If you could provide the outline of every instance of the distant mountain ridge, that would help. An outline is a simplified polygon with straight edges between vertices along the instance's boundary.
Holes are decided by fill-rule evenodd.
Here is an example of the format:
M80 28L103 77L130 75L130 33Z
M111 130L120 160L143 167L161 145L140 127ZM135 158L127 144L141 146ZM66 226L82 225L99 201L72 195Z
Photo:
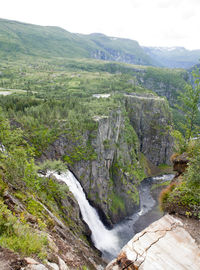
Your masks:
M97 59L113 61L122 62L131 64L148 65L155 65L154 60L144 52L143 48L140 46L138 42L133 40L114 37L109 37L105 35L96 33L88 35L83 36L87 41L88 39L91 41L97 46L96 50L91 53L91 57Z
M0 19L0 57L8 58L19 57L25 55L40 57L54 57L77 58L91 58L110 61L114 61L140 65L148 65L175 68L189 68L198 63L198 59L200 58L200 50L189 51L184 48L180 48L144 47L140 46L138 42L133 40L113 37L109 37L103 34L97 33L87 35L71 33L59 27L51 26L41 26L3 19Z
M158 65L171 68L183 68L187 69L190 68L198 63L199 63L200 55L200 50L188 50L183 47L143 47L145 52L158 63Z

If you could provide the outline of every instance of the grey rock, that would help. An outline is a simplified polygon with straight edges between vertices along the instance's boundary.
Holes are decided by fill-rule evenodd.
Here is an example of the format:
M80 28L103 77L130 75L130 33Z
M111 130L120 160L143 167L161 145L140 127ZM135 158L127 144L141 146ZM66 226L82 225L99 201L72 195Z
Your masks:
M68 266L67 266L63 260L59 257L58 256L59 266L60 270L69 270Z
M23 269L25 270L47 270L49 269L42 264L32 265L33 264L29 265L28 266Z
M47 264L50 268L52 270L60 270L58 265L55 263L47 262Z
M172 152L173 139L170 135L171 116L167 102L164 98L160 98L152 94L148 95L125 95L124 100L124 104L121 108L111 111L109 115L101 116L98 115L93 118L97 125L97 130L87 131L82 135L81 147L86 149L88 141L96 154L96 159L80 159L69 165L69 167L81 184L90 202L97 208L102 219L111 224L118 222L135 211L139 206L139 197L137 187L142 179L139 179L137 175L137 168L143 171L139 156L141 151L153 164L158 165L164 163L170 164L169 158ZM40 160L49 159L59 159L66 155L70 157L73 147L77 147L77 142L70 141L69 137L62 135L47 149ZM124 112L125 109L128 113L128 119ZM127 133L127 122L129 123L128 134ZM131 124L134 129L130 130ZM66 202L62 201L63 205Z
M133 94L131 95L126 95L126 106L132 126L133 126L139 138L140 142L140 150L154 165L165 164L171 164L170 159L173 152L173 139L170 133L172 125L172 118L167 101L163 98L151 94L143 95L145 94L139 95Z
M136 269L141 270L169 270L173 269L180 270L187 270L191 269L196 270L200 269L200 250L195 242L195 241L184 227L181 221L169 215L167 215L153 223L143 231L135 235L122 249L116 260L113 260L106 268L106 270Z

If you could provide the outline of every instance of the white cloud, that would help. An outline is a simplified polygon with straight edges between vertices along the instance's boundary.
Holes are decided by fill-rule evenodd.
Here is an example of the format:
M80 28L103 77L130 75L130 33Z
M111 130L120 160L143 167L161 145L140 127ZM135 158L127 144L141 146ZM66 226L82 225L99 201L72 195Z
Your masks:
M143 45L152 46L184 46L188 48L195 49L200 48L200 40L198 36L200 22L198 12L200 9L200 0L100 0L24 0L0 0L0 17L3 18L18 20L30 23L45 25L54 25L62 27L69 31L74 32L84 33L101 32L108 35L134 39Z

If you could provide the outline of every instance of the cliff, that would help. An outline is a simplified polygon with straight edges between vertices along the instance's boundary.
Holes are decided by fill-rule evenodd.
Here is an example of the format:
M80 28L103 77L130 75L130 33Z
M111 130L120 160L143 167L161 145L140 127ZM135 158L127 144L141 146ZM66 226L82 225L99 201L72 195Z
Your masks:
M124 95L122 99L121 105L118 109L114 109L107 114L103 115L96 115L92 118L95 125L94 129L85 131L81 140L73 140L65 135L60 136L45 152L41 158L42 160L64 158L71 170L79 180L90 201L99 211L102 218L110 224L115 223L121 220L126 216L132 214L139 206L139 196L137 188L140 182L146 175L150 175L151 171L148 164L158 165L164 163L169 164L169 158L171 154L172 146L173 142L169 132L171 121L171 117L166 100L153 95ZM82 156L83 151L87 152L90 149L86 157Z
M99 212L102 217L110 223L114 223L133 212L136 207L139 206L139 199L136 187L137 181L134 177L133 173L128 177L128 170L132 169L134 172L134 165L141 169L139 164L137 164L138 152L138 141L137 136L120 108L119 110L113 111L107 116L95 116L92 120L96 123L97 129L90 131L92 132L86 131L81 142L78 141L73 144L68 137L62 136L51 145L45 154L45 158L52 159L63 157L67 160L71 170L80 181L86 193L89 200L100 210ZM88 144L89 141L95 154L94 158L88 159L77 158L75 161L70 159L73 149L86 149Z
M140 150L154 165L165 164L170 164L170 157L173 152L173 140L170 134L172 122L172 118L170 112L169 106L165 99L151 94L142 95L138 94L132 94L130 95L126 95L126 106L131 124L135 130L138 136L140 143Z
M123 248L117 258L106 267L106 270L123 270L121 269L154 270L156 269L161 270L169 270L173 269L180 270L190 270L188 269L198 270L200 266L200 257L199 234L196 240L192 237L190 232L192 228L188 226L186 221L182 221L169 215L167 215L153 223L143 231L135 235ZM194 225L198 232L199 224L198 220Z

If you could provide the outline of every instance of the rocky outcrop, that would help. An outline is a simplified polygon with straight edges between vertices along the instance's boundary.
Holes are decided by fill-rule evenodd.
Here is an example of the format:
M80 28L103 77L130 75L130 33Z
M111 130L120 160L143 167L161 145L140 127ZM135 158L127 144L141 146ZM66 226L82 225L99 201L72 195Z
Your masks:
M175 71L169 69L147 68L142 72L138 73L137 72L136 76L138 84L147 89L151 90L157 94L162 97L165 96L167 99L171 107L175 107L174 106L177 102L177 98L179 94L180 89L185 89L186 84L190 81L189 80L188 72L183 70Z
M176 154L174 154L171 158L172 163L173 161L173 170L177 172L177 176L178 176L184 172L185 172L185 171L188 166L189 161L189 157L187 153L186 152L180 155Z
M174 269L179 270L187 270L191 269L196 270L200 269L200 251L199 247L188 231L184 228L184 224L180 220L169 215L167 215L153 223L143 231L135 235L133 239L129 241L127 245L124 246L117 258L106 267L106 270L119 270L126 269L149 270L170 270Z
M69 163L70 169L80 181L91 203L96 206L103 218L110 223L115 223L122 219L126 216L131 214L139 205L139 197L137 187L139 183L145 176L144 171L140 164L139 158L138 139L136 134L130 124L129 120L125 115L122 108L111 112L108 116L95 116L92 121L96 121L97 129L83 134L84 138L81 143L81 149L85 149L89 142L95 154L95 158L81 158L78 160ZM72 147L76 148L80 148L80 144L74 144L69 138L62 136L50 146L44 154L42 158L53 159L65 156L69 159L73 150ZM137 172L141 174L140 176L137 176Z
M147 159L154 165L158 165L162 163L169 163L172 147L172 139L169 134L169 130L171 122L171 116L165 99L152 95L125 95L124 100L120 108L113 110L107 115L102 116L97 115L92 118L97 128L93 130L87 130L82 136L82 140L73 140L70 136L64 135L60 136L45 152L41 158L53 159L64 158L68 163L70 169L81 183L84 190L89 200L99 211L102 218L110 224L118 222L135 211L139 206L139 202L138 185L146 176L145 172L148 166L148 162L143 161ZM88 147L93 150L93 155L87 153L81 156ZM140 154L141 151L145 157Z
M7 249L3 248L0 247L0 262L1 270L65 270L78 269L75 265L77 265L75 260L74 263L74 267L72 266L68 267L64 260L62 259L57 255L54 256L53 259L51 258L42 262L41 262L30 257L26 257L24 258L21 256ZM98 265L94 265L93 269L103 270L104 268L105 267ZM83 269L81 268L83 267L79 268L79 269Z
M170 133L172 123L172 119L167 101L163 98L156 96L152 94L132 94L130 95L126 95L126 108L129 114L130 121L138 136L140 143L140 150L154 165L165 164L170 164L170 157L173 152L173 141L172 137Z
M103 60L120 62L125 63L140 65L149 65L150 63L149 58L148 60L143 58L143 57L138 56L137 54L125 53L119 50L117 50L110 48L106 48L103 50L97 50L91 53L91 57L97 59Z

